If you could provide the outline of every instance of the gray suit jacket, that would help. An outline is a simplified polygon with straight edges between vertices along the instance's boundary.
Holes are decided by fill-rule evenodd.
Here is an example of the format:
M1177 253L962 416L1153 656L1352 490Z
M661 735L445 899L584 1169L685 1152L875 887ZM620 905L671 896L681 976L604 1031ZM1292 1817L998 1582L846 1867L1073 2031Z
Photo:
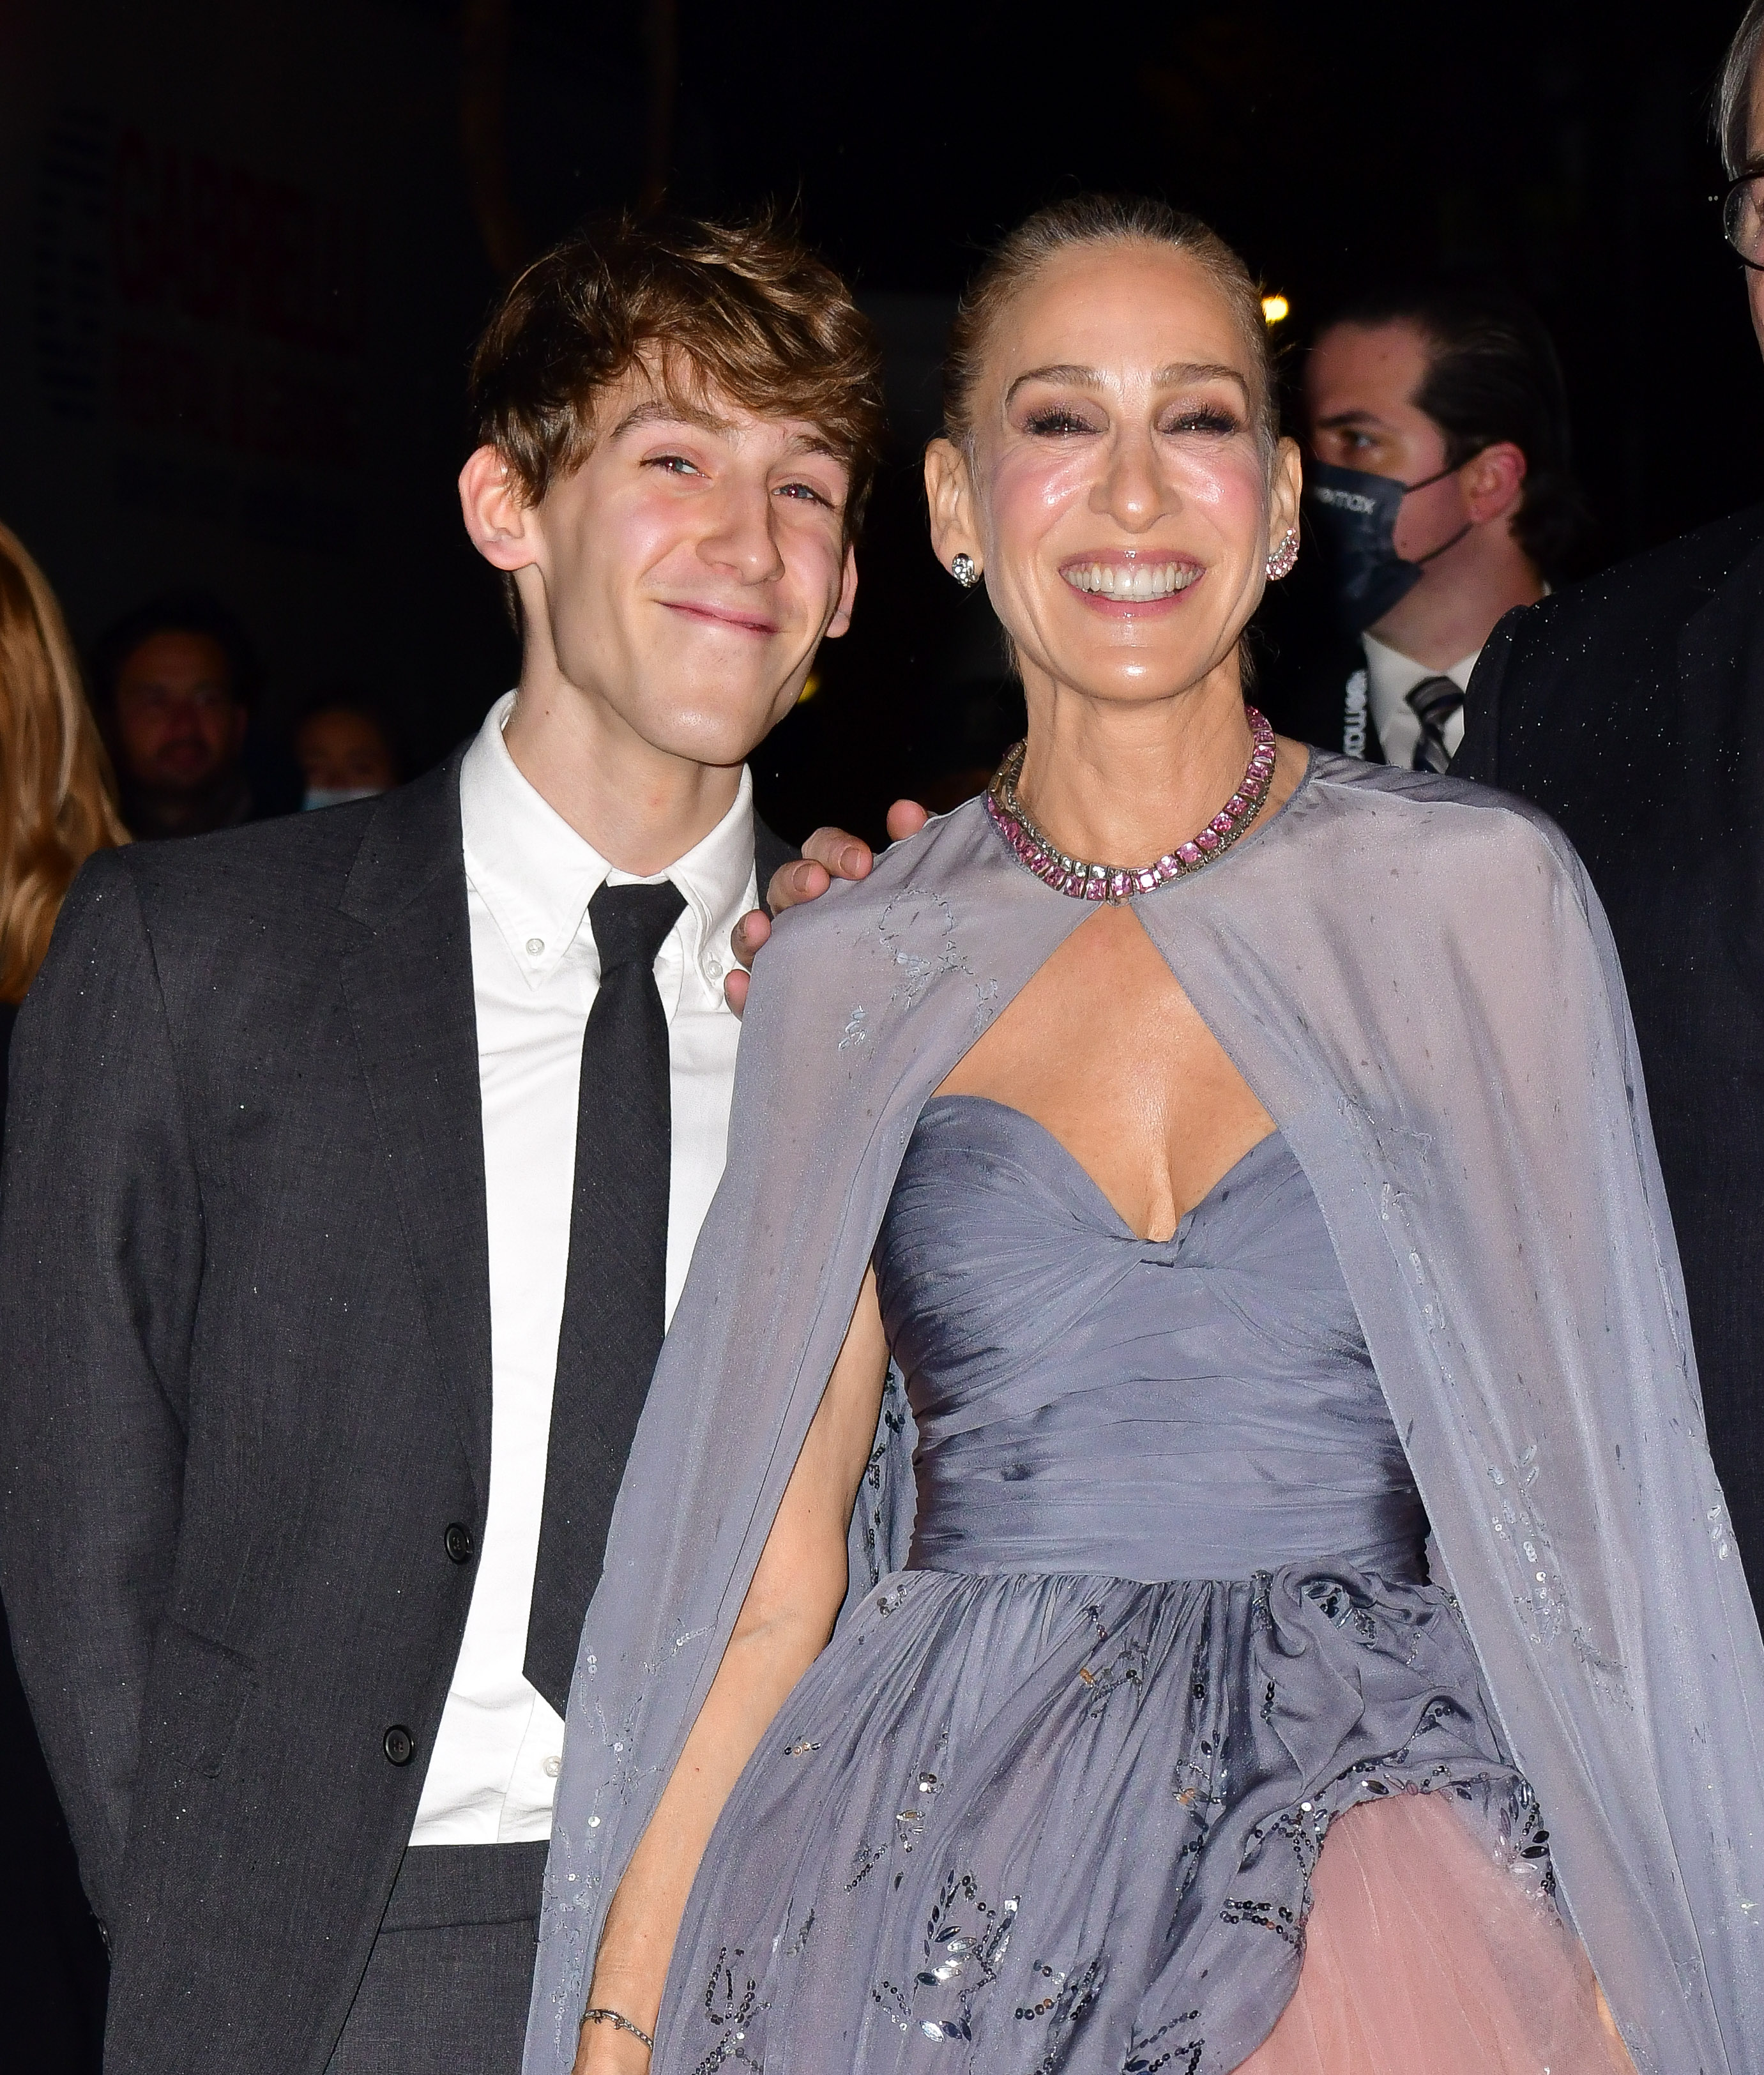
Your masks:
M106 2065L111 2075L318 2075L342 2027L406 1845L462 1632L474 1569L452 1526L482 1535L490 1464L491 1337L478 1057L456 760L383 799L207 838L99 854L79 876L15 1033L0 1236L0 1575L21 1670L114 1961ZM762 834L761 888L785 847Z

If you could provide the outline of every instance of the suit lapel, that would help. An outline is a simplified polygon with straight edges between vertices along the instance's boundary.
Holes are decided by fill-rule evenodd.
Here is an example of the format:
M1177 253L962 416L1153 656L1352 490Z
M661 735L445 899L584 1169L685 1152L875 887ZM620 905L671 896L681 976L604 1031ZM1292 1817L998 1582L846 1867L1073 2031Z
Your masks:
M456 755L435 772L386 797L353 866L342 905L371 933L346 959L342 978L385 1162L421 1294L437 1370L462 1434L481 1502L487 1499L490 1458L491 1345L487 1228L477 1033Z
M754 830L757 899L763 908L766 904L767 890L772 876L781 866L794 859L800 853L771 830L756 813L754 816Z

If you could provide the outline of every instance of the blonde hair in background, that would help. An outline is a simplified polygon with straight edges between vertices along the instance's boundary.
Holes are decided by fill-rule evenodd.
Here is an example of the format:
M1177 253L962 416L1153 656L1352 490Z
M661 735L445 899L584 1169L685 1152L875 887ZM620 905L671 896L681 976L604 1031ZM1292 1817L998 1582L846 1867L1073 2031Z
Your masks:
M22 1001L43 959L61 901L81 864L94 851L130 839L118 815L110 767L83 692L75 656L58 603L39 569L13 532L0 524L0 1000Z

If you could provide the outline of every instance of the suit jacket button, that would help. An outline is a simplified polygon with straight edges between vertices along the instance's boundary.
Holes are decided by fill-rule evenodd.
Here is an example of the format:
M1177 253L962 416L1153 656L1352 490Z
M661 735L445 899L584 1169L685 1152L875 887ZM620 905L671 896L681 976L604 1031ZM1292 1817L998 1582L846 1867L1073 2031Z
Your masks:
M410 1731L404 1725L394 1725L385 1732L383 1746L386 1758L394 1765L402 1766L410 1762L415 1753L415 1741Z
M444 1539L445 1551L449 1559L456 1564L463 1565L472 1559L475 1548L474 1539L468 1526L455 1522L446 1527Z

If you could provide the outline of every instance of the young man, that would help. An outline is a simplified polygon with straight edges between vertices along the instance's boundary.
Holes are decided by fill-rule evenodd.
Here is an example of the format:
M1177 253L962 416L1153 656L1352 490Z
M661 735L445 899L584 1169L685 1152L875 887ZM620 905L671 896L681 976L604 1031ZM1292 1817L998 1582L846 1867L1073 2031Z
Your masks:
M1567 407L1553 345L1537 315L1513 298L1468 291L1416 289L1370 296L1346 308L1320 332L1305 364L1307 515L1322 543L1341 638L1306 667L1272 669L1265 692L1270 717L1286 732L1357 756L1443 771L1462 737L1464 694L1480 648L1503 612L1538 598L1573 557L1584 517L1569 466Z
M521 679L461 756L384 797L199 842L115 852L80 879L18 1030L0 1244L0 1434L7 1485L0 1570L22 1669L114 1959L106 2066L112 2075L412 2075L519 2068L565 1696L622 1468L669 1311L721 1169L738 1025L721 997L729 928L787 852L755 822L743 758L797 699L822 637L845 631L855 586L851 540L880 438L879 383L868 330L839 280L776 230L622 227L553 251L514 287L477 352L472 392L480 443L460 479L467 528L509 586L524 636Z

